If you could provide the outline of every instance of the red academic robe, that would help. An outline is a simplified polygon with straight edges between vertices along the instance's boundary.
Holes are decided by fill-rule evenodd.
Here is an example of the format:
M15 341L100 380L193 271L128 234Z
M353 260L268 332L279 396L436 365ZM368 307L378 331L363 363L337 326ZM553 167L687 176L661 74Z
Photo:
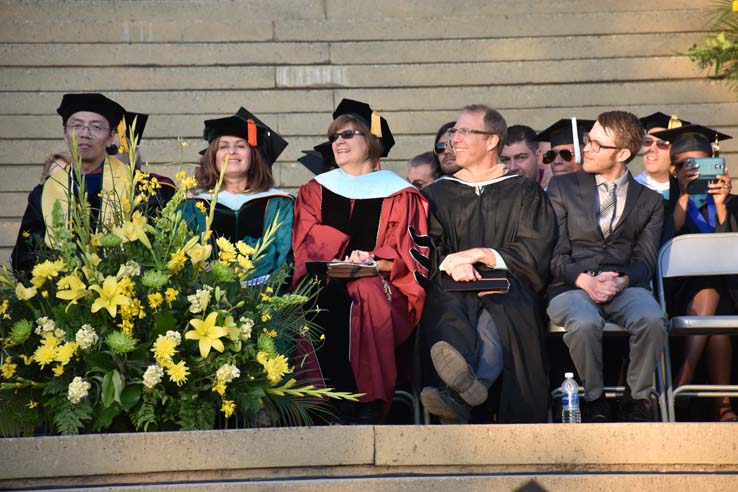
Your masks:
M391 303L386 298L383 281L378 277L368 277L348 281L346 285L352 304L350 311L350 363L358 392L363 393L362 402L381 400L388 403L392 401L397 375L395 348L409 337L420 320L425 299L425 291L418 282L419 276L426 277L429 251L427 237L427 203L423 196L411 186L383 198L373 255L378 259L393 260L392 271L385 278L392 292ZM293 286L298 284L306 275L306 262L342 259L351 252L346 250L352 237L337 229L324 224L322 206L324 187L314 179L300 189L295 205L293 233L293 247L295 263ZM357 200L351 199L351 211Z

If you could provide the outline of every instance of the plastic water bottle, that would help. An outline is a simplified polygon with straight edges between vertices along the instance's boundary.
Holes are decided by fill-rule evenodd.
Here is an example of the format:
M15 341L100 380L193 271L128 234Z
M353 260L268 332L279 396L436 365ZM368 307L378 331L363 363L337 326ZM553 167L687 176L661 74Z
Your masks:
M574 380L572 372L567 372L561 386L562 400L562 423L581 423L581 415L579 403L579 387L576 381Z

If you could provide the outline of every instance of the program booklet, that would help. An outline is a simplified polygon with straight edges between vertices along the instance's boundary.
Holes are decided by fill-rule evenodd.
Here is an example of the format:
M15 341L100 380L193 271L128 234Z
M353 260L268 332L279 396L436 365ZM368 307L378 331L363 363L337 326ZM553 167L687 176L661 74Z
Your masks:
M377 265L375 261L357 263L342 261L335 261L315 261L306 263L306 267L308 274L312 274L322 276L347 279L369 277L378 275Z

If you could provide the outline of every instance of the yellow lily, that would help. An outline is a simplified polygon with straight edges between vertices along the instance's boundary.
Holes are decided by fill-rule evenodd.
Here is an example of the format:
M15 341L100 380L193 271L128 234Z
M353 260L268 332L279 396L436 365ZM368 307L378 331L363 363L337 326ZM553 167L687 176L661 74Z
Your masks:
M185 333L185 339L198 340L200 352L203 358L207 357L212 348L222 353L225 348L220 338L227 335L227 330L223 327L215 325L218 316L218 312L212 312L204 320L196 319L191 320L190 323L195 329Z
M74 273L61 278L57 283L57 287L64 290L57 291L56 296L58 298L71 301L71 304L76 304L77 300L84 298L87 293L87 288L83 281L78 277L76 273Z
M115 277L109 275L104 281L102 286L96 285L89 286L89 289L98 293L99 297L94 302L91 308L92 314L103 308L107 310L111 317L115 318L117 311L117 306L125 304L130 302L130 298L121 293L121 289Z

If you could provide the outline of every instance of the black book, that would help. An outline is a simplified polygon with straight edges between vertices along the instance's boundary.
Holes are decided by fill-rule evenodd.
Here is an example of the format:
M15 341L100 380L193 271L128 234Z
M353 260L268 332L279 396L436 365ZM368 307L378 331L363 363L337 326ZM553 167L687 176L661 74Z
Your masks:
M483 268L477 268L482 277L481 279L473 281L456 281L449 275L445 272L441 272L442 276L442 286L445 291L449 292L472 291L495 293L503 294L509 292L510 283L508 279L506 270Z

